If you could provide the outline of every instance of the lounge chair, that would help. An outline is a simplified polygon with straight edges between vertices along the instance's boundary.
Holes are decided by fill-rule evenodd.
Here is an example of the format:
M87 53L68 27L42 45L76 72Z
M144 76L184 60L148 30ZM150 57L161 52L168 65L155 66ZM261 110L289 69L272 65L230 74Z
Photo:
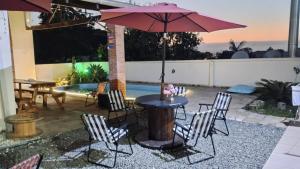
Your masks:
M107 88L107 83L99 83L97 89L97 90L89 92L91 93L86 94L86 98L85 105L86 107L94 104L97 102L98 95L105 92L106 86ZM93 101L93 103L89 104L88 105L88 101L89 97L92 97Z
M215 128L214 129L228 136L229 135L229 131L226 120L226 116L232 99L232 97L230 94L222 92L218 92L218 93L215 98L213 104L208 104L200 103L199 106L199 112L201 111L202 107L202 106L206 106L206 108L207 110L212 109L216 109L218 112L216 119L217 120L223 120L226 128L226 132L220 130Z
M17 164L10 168L11 169L37 169L39 168L43 158L43 156L39 154L35 155L31 157L26 160L23 161L18 164Z
M118 128L108 127L103 116L88 114L83 114L81 117L83 122L86 129L89 134L89 147L87 156L87 160L91 163L105 167L114 167L116 163L117 157L117 153L129 154L129 155L133 154L133 152L130 140L128 136L128 133L127 124L124 124ZM110 166L95 162L91 161L90 159L90 155L92 143L94 141L101 142L105 142L106 147L111 151L115 152L114 161L113 166ZM118 150L119 142L119 141L123 136L127 136L128 141L131 152L129 153L121 151ZM115 149L111 149L108 144L112 144L115 145Z
M206 160L212 158L216 155L215 147L212 135L213 135L213 131L215 119L217 114L217 112L214 108L214 110L210 110L198 113L197 113L193 116L192 120L189 125L183 125L177 122L175 122L175 126L173 129L174 133L173 140L173 144L174 146L175 135L177 135L183 139L184 143L184 147L190 148L194 148L197 144L198 141L201 135L205 139L209 136L211 140L213 151L213 155L210 155L210 157L203 160L198 161L194 162L191 162L189 155L187 155L188 161L191 164Z
M181 107L180 105L177 109L176 107L175 114L175 118L178 119L182 120L186 120L186 112L185 107L183 104ZM175 89L176 93L174 94L178 96L184 96L185 98L186 94L186 88L182 86L176 86ZM184 118L179 118L177 117L177 113L179 108L183 110Z
M108 92L108 96L110 104L110 106L108 114L108 122L110 119L110 114L114 112L114 114L115 112L117 117L119 112L125 112L125 121L127 118L128 112L132 112L136 114L135 115L138 121L137 113L136 111L133 103L132 100L125 100L123 95L121 91L119 90L112 90ZM119 117L118 118L119 120Z

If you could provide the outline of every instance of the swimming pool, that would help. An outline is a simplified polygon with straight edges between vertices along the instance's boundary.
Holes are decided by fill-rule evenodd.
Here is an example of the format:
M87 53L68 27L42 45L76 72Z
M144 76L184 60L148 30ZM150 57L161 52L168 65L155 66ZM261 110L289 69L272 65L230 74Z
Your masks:
M160 92L160 86L158 85L147 84L133 83L127 83L126 86L126 96L129 98L134 98L145 95L154 94L159 94ZM89 92L97 90L98 83L88 83L86 84L77 84L66 86L56 87L55 90L58 91L63 91L71 95L80 95L85 96L85 94L89 93ZM108 84L106 91L110 90L109 89L109 86Z

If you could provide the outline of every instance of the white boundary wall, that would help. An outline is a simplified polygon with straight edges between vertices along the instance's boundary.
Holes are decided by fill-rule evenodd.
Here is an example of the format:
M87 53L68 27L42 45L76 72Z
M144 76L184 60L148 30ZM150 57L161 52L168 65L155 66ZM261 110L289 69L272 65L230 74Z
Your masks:
M208 86L231 86L241 84L253 85L262 78L284 81L294 81L296 76L293 67L296 66L300 66L300 58L276 58L272 59L243 59L209 60L178 61L166 61L166 82ZM159 82L161 70L161 61L148 61L146 62L126 62L126 78L128 81L149 82ZM54 80L67 74L71 68L71 64L47 64L43 65L36 65L37 79L42 80ZM177 71L173 74L171 72L173 68ZM300 79L298 76L298 82Z

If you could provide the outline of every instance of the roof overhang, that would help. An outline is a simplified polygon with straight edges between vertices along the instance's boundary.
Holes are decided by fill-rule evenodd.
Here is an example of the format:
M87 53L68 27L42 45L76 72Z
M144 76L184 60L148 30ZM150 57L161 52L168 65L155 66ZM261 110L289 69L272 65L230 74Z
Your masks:
M133 4L123 2L112 0L53 0L52 2L55 4L59 4L64 5L81 8L93 10L108 9L123 7L127 7L134 6Z

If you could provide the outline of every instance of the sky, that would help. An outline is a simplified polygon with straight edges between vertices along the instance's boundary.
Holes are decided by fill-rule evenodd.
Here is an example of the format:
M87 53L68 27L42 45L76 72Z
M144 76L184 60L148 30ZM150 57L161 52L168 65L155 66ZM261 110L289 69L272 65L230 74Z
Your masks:
M151 3L164 2L168 2L175 3L179 6L187 9L196 11L200 14L202 14L220 19L237 23L247 25L247 28L242 29L226 30L216 32L208 33L201 33L200 35L203 39L203 43L218 43L227 42L231 39L237 41L285 41L288 39L289 18L290 10L290 0L133 0L131 1L141 5L146 5Z

